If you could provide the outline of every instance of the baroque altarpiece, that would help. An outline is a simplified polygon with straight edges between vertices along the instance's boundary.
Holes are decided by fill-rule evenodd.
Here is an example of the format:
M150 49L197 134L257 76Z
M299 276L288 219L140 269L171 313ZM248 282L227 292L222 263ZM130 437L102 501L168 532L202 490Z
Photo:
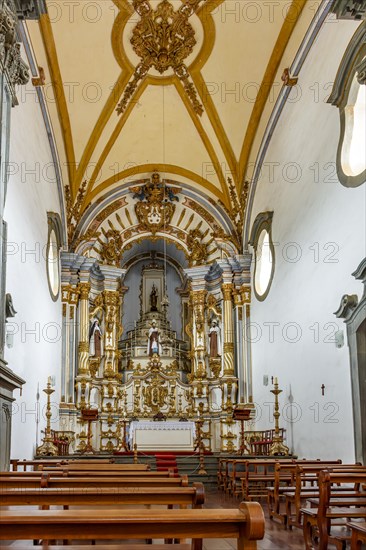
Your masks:
M198 207L192 214L185 212L196 202L182 197L181 188L162 185L159 174L154 174L146 183L128 189L128 197L122 205L133 207L124 215L131 218L127 229L120 214L114 214L113 223L98 232L87 231L84 241L80 236L74 252L62 252L63 345L62 372L62 393L60 407L60 430L75 432L73 450L82 452L87 444L87 425L81 413L88 409L98 409L98 419L93 428L93 447L99 452L114 452L122 447L122 421L136 419L153 421L157 414L168 421L201 420L204 446L211 451L234 452L239 444L238 429L232 411L239 400L246 403L252 402L250 360L247 335L250 318L250 256L241 255L231 248L219 246L225 239L210 239L210 224L214 218ZM178 225L189 216L184 228L174 229L174 219L178 219ZM116 229L115 220L120 220L120 229ZM136 227L135 237L130 227Z

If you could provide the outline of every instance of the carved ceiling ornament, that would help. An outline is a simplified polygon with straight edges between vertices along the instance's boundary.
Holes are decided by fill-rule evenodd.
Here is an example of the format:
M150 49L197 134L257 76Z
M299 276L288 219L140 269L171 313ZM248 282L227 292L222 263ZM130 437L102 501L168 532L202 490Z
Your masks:
M120 233L116 230L110 229L106 234L107 242L104 243L100 252L100 257L103 263L109 265L120 267L121 256L122 252L122 238Z
M180 188L167 187L160 179L160 175L156 172L151 175L151 181L145 185L136 187L131 187L130 192L134 193L133 198L139 199L135 206L135 212L141 226L155 235L157 231L170 224L172 218L175 211L175 206L172 201L178 201L177 193L180 192Z
M133 0L133 6L140 19L132 31L132 37L130 41L135 52L141 59L134 72L133 78L126 87L123 97L117 108L118 115L123 113L137 89L139 84L147 75L151 68L156 69L160 74L164 74L168 69L172 69L182 83L196 113L202 116L203 108L197 97L197 92L190 78L189 70L183 61L191 54L196 43L195 32L188 20L190 16L194 14L203 0L185 0L176 12L173 6L168 0L161 1L154 11L148 0Z
M199 229L195 228L188 233L187 239L187 243L188 249L190 253L189 258L189 265L190 267L204 264L207 260L208 254L208 244L203 242L203 233Z

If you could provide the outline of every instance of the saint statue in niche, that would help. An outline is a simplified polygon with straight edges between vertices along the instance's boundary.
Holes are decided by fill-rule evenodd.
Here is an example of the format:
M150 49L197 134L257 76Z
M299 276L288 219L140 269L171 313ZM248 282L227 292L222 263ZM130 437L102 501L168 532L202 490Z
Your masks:
M102 332L99 324L99 320L95 317L92 321L89 333L89 355L99 358L102 357Z
M216 320L213 320L208 334L209 338L209 358L215 358L221 356L221 342L220 329Z
M151 312L158 311L157 307L158 293L157 289L154 283L153 284L152 289L150 295L150 310Z
M157 324L154 320L148 334L148 341L147 352L150 357L154 354L160 354L160 332L156 325Z

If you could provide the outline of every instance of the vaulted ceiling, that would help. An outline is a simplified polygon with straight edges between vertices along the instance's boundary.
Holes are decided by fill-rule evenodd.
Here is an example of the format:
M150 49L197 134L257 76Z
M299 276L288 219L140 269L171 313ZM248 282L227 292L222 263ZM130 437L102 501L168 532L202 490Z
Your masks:
M166 178L200 195L214 207L218 204L231 220L234 228L240 221L245 204L244 181L248 179L270 114L282 85L281 77L284 69L289 66L314 15L314 9L307 0L256 2L240 0L103 0L96 2L47 1L48 14L42 15L39 22L26 22L38 64L44 68L46 80L44 88L62 169L64 184L69 186L68 208L76 201L82 184L86 182L79 198L77 222L88 214L87 210L114 198L117 191L149 178L155 170Z

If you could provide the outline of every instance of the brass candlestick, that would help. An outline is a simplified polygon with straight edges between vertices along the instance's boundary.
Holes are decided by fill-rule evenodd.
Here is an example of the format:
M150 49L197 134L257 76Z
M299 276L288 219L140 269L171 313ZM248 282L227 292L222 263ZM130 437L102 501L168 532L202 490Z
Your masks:
M205 447L203 443L202 438L201 428L203 424L203 423L199 418L196 422L196 434L197 432L196 440L196 444L195 451L198 447L199 453L199 467L198 474L201 475L207 475L207 471L205 470L204 457L204 453Z
M283 444L283 438L280 434L279 421L280 414L279 409L279 402L278 397L282 390L278 389L278 381L277 376L274 380L274 389L269 391L274 394L275 398L274 409L275 429L275 433L273 437L273 442L270 448L269 455L289 455L289 448Z
M133 447L134 453L133 463L136 464L138 464L138 453L137 444L135 443Z
M51 419L52 415L51 410L51 404L50 397L55 390L51 388L51 377L48 378L47 387L42 390L46 393L47 397L47 405L46 416L47 422L45 432L45 437L43 438L43 442L41 446L37 447L36 451L36 455L49 456L53 456L58 454L58 448L54 445L52 436L51 435Z
M127 440L127 425L129 422L124 416L122 421L121 419L120 422L120 426L121 426L122 423L123 429L122 437L120 440L121 442L117 450L120 451L129 451ZM120 430L120 428L119 427L119 432Z

